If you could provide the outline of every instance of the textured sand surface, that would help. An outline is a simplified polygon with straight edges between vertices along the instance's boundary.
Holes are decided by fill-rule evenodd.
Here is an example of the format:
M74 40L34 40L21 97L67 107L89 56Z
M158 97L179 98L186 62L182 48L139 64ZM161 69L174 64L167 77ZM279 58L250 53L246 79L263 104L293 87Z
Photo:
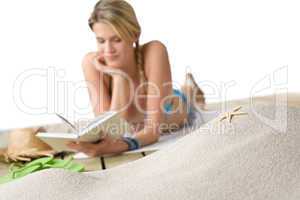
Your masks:
M212 120L205 126L182 138L170 147L133 162L111 169L99 172L79 173L73 173L62 170L48 170L35 173L10 183L0 186L0 199L11 200L51 199L56 200L71 199L75 200L80 199L90 200L101 199L151 199L155 200L160 199L218 199L269 200L300 200L300 109L293 107L288 108L283 106L258 106L249 108L245 107L241 110L249 113L245 116L235 116L231 124L225 120L221 122L217 119Z

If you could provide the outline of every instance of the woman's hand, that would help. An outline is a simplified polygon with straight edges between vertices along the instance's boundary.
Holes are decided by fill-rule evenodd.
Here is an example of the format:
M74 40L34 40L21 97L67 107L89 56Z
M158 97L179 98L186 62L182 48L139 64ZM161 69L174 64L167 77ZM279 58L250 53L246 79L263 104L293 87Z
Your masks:
M127 76L127 74L121 70L119 69L113 68L115 67L111 67L107 65L106 65L104 60L103 57L99 56L96 56L92 61L92 63L97 70L109 75L113 77L116 76L120 75Z
M106 136L97 143L83 142L71 142L67 144L68 147L77 151L82 152L92 157L100 156L102 155L109 154L120 153L125 151L128 150L128 146L123 140L119 139L115 139L108 136Z

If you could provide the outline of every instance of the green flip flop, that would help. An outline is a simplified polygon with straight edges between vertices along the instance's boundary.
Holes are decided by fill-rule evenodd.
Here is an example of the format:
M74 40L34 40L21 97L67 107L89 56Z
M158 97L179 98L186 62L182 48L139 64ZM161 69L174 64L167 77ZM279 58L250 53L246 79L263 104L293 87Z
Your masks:
M70 157L64 160L58 159L54 159L48 163L47 163L43 166L50 168L61 168L69 170L75 172L80 172L84 171L84 167L83 165L72 162L73 161L73 157Z
M31 173L45 169L55 168L59 168L68 170L74 172L82 172L84 171L84 167L82 164L78 164L73 162L72 163L73 157L69 157L68 159L64 160L58 159L54 159L54 157L46 157L38 159L26 164L14 164L10 167L9 172L6 176L0 177L0 184L6 183L11 181L15 179L23 177Z
M18 178L20 178L27 175L28 174L32 173L39 170L42 166L41 164L37 163L34 165L24 166L20 168L16 168L12 167L9 172L6 176L0 177L0 184L6 183Z

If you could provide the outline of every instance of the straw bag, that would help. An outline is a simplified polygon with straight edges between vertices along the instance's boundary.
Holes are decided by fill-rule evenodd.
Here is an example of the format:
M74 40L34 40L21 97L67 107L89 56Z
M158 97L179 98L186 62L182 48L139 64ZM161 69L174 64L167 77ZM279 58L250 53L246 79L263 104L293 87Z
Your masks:
M21 129L18 129L14 130L9 133L8 145L7 149L0 149L0 160L2 160L9 163L11 162L26 161L30 161L33 159L42 157L47 156L52 156L56 153L49 145L45 143L35 136L36 135L38 131L42 131L42 129L40 128L25 128Z

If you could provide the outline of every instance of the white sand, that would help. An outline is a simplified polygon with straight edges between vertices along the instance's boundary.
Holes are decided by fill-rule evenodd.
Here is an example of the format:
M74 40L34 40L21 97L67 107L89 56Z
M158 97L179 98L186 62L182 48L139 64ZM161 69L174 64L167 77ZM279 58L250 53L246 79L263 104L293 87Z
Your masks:
M0 186L0 199L8 200L59 199L70 199L74 200L81 199L89 200L102 199L123 199L127 200L140 199L176 199L180 200L184 199L223 200L221 199L240 200L300 200L300 108L290 108L285 112L286 107L277 107L259 106L254 108L241 110L247 111L250 115L234 117L231 125L225 121L219 123L217 119L213 120L203 127L186 136L167 148L136 161L109 170L85 173L73 173L62 170L47 170L35 173L10 183ZM287 114L288 126L286 131L281 132L284 128L285 114ZM257 117L258 112L260 117L265 116L264 121ZM271 119L277 113L277 121ZM224 125L223 129L218 128L220 124Z

